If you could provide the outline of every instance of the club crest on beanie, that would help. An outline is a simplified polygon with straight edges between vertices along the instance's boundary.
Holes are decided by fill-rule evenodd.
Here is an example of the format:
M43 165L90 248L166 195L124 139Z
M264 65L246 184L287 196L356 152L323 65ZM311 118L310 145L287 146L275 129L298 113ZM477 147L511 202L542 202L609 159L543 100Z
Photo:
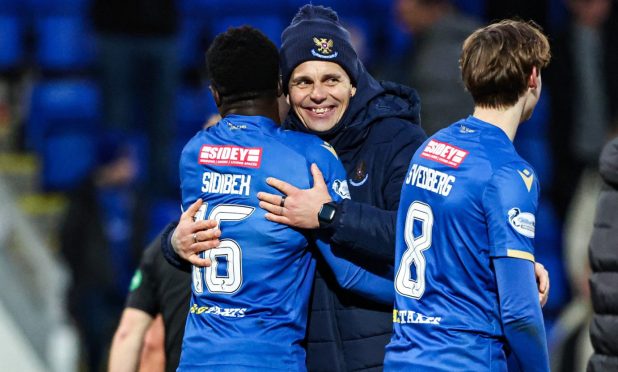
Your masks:
M341 66L347 73L354 86L357 82L360 62L356 53L352 46L350 34L340 23L337 13L330 8L308 4L301 7L289 26L282 33L282 42L279 54L283 89L287 93L291 75L294 69L303 62L316 60L334 62Z

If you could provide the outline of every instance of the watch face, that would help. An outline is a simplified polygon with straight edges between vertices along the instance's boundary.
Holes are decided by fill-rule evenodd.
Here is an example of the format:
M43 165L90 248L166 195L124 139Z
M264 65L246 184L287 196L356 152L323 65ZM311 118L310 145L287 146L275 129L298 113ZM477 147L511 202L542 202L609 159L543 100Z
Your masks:
M322 224L327 224L332 222L335 216L336 210L334 203L324 203L318 215L318 219L321 225Z

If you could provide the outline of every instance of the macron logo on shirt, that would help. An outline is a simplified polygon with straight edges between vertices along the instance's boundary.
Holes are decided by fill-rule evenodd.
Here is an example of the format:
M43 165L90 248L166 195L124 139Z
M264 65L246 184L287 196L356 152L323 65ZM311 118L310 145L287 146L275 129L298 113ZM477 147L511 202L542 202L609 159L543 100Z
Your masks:
M423 158L444 164L457 169L469 153L469 152L449 144L431 139L420 155Z
M234 166L254 168L259 168L261 164L262 152L262 148L249 148L227 145L203 145L199 153L198 163L203 164L221 166Z

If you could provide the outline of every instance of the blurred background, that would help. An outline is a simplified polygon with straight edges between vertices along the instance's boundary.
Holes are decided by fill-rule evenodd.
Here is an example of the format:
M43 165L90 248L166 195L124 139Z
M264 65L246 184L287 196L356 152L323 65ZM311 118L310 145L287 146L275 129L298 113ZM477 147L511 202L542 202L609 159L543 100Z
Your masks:
M180 217L177 162L183 146L216 111L204 72L204 51L215 35L233 25L252 24L280 45L280 34L304 0L0 0L0 283L0 371L103 371L109 344L123 306L129 282L144 246L168 223ZM618 101L618 35L615 0L325 0L312 3L332 6L351 32L359 55L375 77L407 84L419 90L422 101L422 123L428 135L471 112L472 104L460 81L457 63L462 40L474 29L492 20L514 16L539 23L551 38L553 61L543 74L543 96L530 122L520 127L516 143L517 150L537 170L543 190L537 220L537 258L551 273L551 296L544 309L553 371L583 371L591 350L587 331L590 316L587 251L599 186L597 163L600 148L616 133Z

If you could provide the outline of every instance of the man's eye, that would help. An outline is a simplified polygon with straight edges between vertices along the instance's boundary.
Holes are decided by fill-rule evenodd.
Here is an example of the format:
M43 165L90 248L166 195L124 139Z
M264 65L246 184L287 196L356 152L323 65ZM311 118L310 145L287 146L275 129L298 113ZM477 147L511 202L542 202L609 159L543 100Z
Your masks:
M309 82L305 81L297 81L295 84L296 86L301 88L305 87L309 85Z

